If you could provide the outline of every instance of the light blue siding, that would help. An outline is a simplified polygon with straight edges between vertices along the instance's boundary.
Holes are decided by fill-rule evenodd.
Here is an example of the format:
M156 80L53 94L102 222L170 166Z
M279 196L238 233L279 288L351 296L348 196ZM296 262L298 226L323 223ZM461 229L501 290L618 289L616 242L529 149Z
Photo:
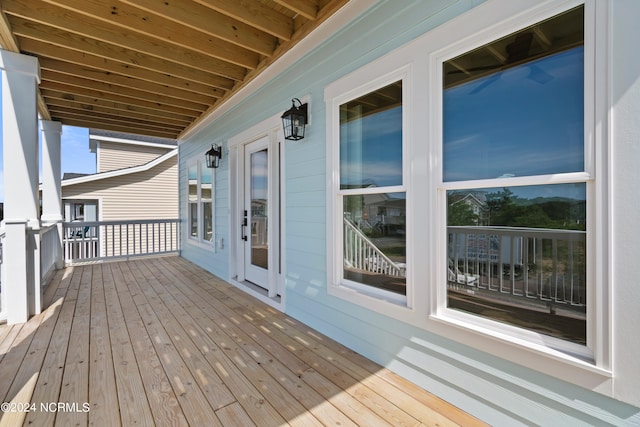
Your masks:
M213 251L184 241L183 256L222 278L229 279L229 240L230 184L227 140L253 125L282 112L289 107L291 97L309 97L311 122L305 140L285 143L285 202L286 234L284 238L286 283L286 312L294 317L358 352L387 367L470 413L494 425L640 425L640 409L625 404L481 352L461 344L328 295L326 290L327 272L326 194L327 190L325 108L323 92L326 85L477 5L481 1L429 0L393 0L378 2L372 9L295 64L199 133L198 137L180 146L180 216L186 219L186 161L193 156L202 156L212 143L224 144L221 168L215 170L215 240L224 239L224 246Z

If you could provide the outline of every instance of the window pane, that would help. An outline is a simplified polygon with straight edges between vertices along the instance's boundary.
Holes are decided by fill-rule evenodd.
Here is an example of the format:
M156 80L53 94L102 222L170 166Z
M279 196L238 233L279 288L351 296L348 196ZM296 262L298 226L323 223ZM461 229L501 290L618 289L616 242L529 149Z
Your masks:
M343 222L344 236L344 278L353 281L401 294L406 296L406 193L382 193L366 195L352 195L344 197L344 218Z
M188 207L189 213L188 211L189 219L189 232L191 237L197 237L197 203L193 203L189 202Z
M205 201L212 200L212 169L206 167L206 164L203 162L201 166L201 181L200 179L201 187L201 200Z
M586 345L586 184L569 184L447 191L448 258L447 263L448 307Z
M340 189L402 185L402 81L398 81L340 106Z
M213 221L212 204L210 201L202 203L203 211L203 225L202 234L203 232L202 238L204 241L211 242L213 241L213 227L212 229Z
M188 197L189 201L197 201L197 196L198 198L197 191L197 165L193 165L188 167Z
M443 159L444 181L455 181L574 172L584 170L584 90L583 7L581 6L450 60L443 64Z

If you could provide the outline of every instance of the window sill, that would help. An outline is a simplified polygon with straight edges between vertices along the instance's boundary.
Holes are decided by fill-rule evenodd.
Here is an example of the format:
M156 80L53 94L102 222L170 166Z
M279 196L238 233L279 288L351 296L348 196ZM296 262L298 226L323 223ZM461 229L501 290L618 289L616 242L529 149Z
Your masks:
M582 355L573 355L567 352L555 349L541 343L537 343L492 329L486 328L460 319L445 313L429 316L429 331L464 344L468 346L508 361L588 389L609 395L612 386L613 376L613 371L598 366Z
M342 300L356 305L372 311L376 313L415 325L420 325L418 312L410 306L409 300L406 296L378 290L374 288L372 289L366 289L366 285L338 283L336 284L330 284L327 288L328 294ZM424 316L422 322L424 324Z
M209 242L200 240L192 237L188 237L187 242L190 245L215 252L215 246L213 242Z

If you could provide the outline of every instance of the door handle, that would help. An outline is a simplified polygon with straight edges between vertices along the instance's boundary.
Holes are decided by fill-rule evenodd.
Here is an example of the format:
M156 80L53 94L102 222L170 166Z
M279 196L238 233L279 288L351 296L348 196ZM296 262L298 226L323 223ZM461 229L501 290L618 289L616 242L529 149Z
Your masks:
M247 225L247 210L244 210L244 216L241 225L241 238L243 241L247 241L247 237L245 233L245 229Z

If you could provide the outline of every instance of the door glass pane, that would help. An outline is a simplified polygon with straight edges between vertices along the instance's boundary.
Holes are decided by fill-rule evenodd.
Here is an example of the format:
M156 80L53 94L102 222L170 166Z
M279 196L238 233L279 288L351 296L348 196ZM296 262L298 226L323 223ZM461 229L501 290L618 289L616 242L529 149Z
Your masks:
M250 226L251 240L251 263L256 266L268 269L268 153L267 148L251 154L250 168L251 222Z
M345 279L404 295L406 295L406 193L382 193L380 194L354 195L344 196L343 202L344 218L343 223L344 231L343 274Z
M447 191L448 248L447 273L447 301L448 307L581 344L586 344L586 183Z
M444 181L457 181L576 172L584 170L584 62L583 7L581 6L447 61L443 65L443 157Z
M402 185L402 80L340 105L340 189L346 189Z

